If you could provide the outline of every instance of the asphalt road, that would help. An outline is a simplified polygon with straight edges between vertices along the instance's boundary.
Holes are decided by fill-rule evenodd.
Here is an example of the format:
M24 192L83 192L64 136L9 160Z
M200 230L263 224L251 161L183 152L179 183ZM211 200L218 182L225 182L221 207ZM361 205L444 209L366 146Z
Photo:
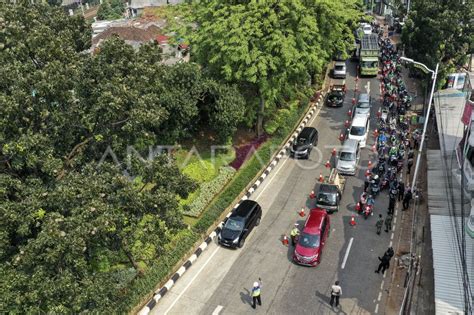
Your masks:
M388 202L387 192L383 192L377 197L374 209L374 215L366 220L356 215L357 226L348 225L354 210L354 205L363 190L363 180L365 169L360 169L356 176L348 177L342 199L342 205L339 212L331 215L331 232L324 249L321 264L313 268L296 265L292 261L292 247L284 247L280 241L283 234L288 234L295 222L304 223L304 218L299 217L297 212L302 206L311 207L313 201L307 197L315 185L320 174L328 175L329 171L323 164L331 157L331 149L341 145L338 137L344 125L354 92L355 76L355 63L348 63L349 76L345 79L348 90L343 108L321 108L317 116L309 123L319 130L318 150L314 149L309 160L296 160L286 157L280 161L276 168L251 197L260 203L263 209L262 223L251 233L242 249L234 250L223 248L213 242L193 266L176 284L151 312L155 314L235 314L258 313L281 314L383 314L392 267L384 276L373 272L378 265L378 258L397 237L392 232L376 235L375 221L379 213L386 217ZM360 165L366 168L369 158L373 156L370 149L375 140L371 132L376 128L375 117L379 105L379 81L375 78L361 78L358 85L367 87L370 81L370 91L375 105L372 109L371 131L367 147L362 150ZM251 301L250 292L252 285L260 276L262 280L262 306L254 310L250 306ZM332 309L328 304L331 285L338 279L342 287L341 307ZM397 209L395 218L401 215Z

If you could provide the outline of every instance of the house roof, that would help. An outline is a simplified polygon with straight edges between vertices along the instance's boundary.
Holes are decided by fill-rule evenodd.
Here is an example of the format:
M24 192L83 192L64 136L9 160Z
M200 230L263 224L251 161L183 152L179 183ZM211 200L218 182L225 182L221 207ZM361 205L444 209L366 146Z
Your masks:
M126 41L141 42L148 42L154 40L161 35L161 29L153 24L146 29L139 28L131 26L132 27L124 26L114 27L110 27L106 29L102 32L93 38L92 43L93 46L97 45L101 40L105 40L113 35L118 35L122 39Z
M431 223L431 230L433 257L433 262L435 289L435 304L436 314L464 314L463 278L459 249L456 239L456 235L455 230L459 230L461 226L461 218L443 215L431 215L430 219ZM466 244L465 249L466 263L468 271L472 277L474 270L474 241L466 234ZM474 290L474 281L470 280L471 290Z

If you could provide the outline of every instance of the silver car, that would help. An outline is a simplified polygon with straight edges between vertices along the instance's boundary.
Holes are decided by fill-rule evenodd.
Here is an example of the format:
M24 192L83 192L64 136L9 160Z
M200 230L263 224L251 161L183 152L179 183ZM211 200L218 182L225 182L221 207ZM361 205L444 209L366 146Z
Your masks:
M361 93L358 98L357 102L353 115L354 116L358 114L362 114L365 115L370 116L371 104L371 100L370 95L365 93Z
M333 77L336 78L346 78L347 71L346 70L346 65L344 61L336 61L334 66L333 73Z

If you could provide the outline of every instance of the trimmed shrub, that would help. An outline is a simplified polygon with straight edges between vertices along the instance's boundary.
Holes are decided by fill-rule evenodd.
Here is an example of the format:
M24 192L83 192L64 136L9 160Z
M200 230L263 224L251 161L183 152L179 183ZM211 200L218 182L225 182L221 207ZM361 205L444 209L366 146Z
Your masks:
M182 173L188 176L196 181L200 183L207 182L211 181L216 175L216 170L210 161L204 160L199 160L186 165L182 171Z
M190 216L198 217L209 204L214 197L223 189L229 180L233 177L235 173L235 169L231 167L221 167L218 175L213 179L211 181L202 183L199 190L199 194L186 208L185 206L184 214Z

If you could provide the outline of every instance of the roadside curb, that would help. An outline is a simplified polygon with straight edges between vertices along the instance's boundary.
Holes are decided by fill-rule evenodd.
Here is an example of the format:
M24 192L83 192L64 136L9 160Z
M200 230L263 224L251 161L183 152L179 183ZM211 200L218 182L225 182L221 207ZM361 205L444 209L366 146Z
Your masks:
M285 154L298 135L322 105L323 97L325 92L321 90L316 102L313 103L306 113L306 115L294 132L287 140L278 153L259 177L250 187L240 200L226 216L226 218L230 217L231 213L245 200L249 199L250 197L263 182L265 179L276 166ZM209 235L186 261L166 283L161 288L154 292L153 298L137 313L140 315L147 315L175 284L192 265L218 234L224 222L220 222L215 230L210 233Z

